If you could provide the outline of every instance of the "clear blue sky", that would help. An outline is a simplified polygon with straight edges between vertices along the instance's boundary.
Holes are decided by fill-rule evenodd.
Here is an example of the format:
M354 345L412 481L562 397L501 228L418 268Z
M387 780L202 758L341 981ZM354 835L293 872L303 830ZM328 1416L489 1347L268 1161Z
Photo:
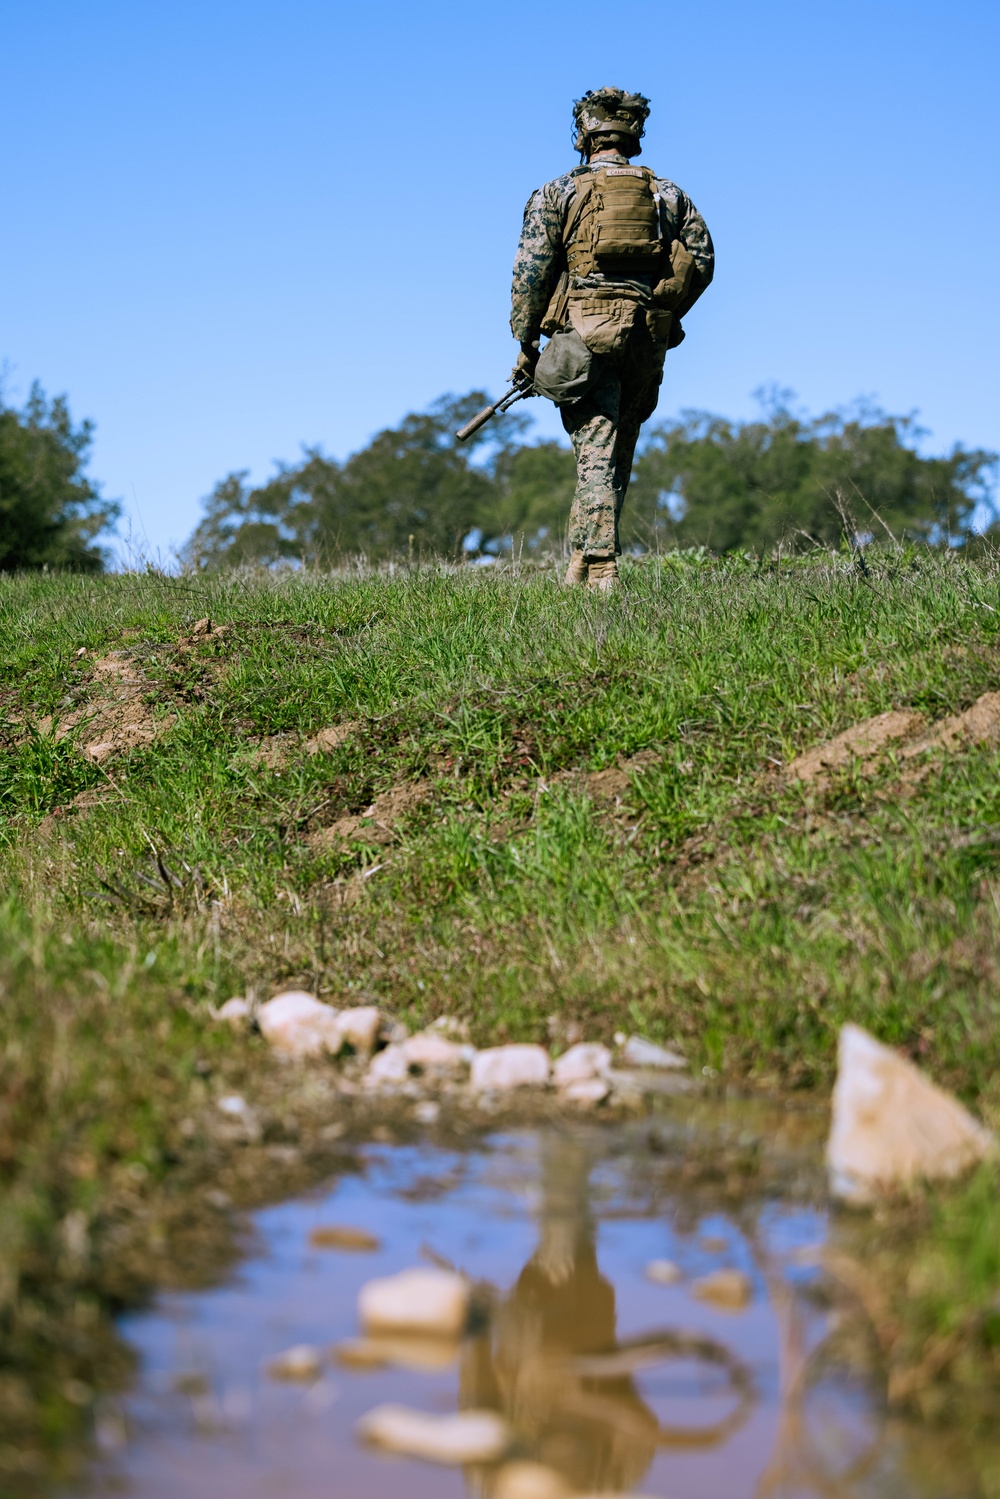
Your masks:
M499 5L249 0L0 0L0 124L3 128L0 359L8 361L7 400L21 401L34 377L98 424L91 471L127 508L139 543L166 557L198 521L201 498L232 468L263 478L308 441L339 457L444 392L501 387L514 355L507 325L510 265L524 202L532 188L574 164L569 132L572 98L608 82L647 92L654 104L642 159L680 183L704 212L718 245L718 280L688 320L688 342L669 358L659 414L695 407L747 416L756 387L776 381L814 411L872 395L891 411L921 410L929 452L962 443L1000 448L1000 273L1000 149L996 82L1000 27L998 0L702 0L688 6L582 1ZM535 402L541 432L559 431L552 408Z

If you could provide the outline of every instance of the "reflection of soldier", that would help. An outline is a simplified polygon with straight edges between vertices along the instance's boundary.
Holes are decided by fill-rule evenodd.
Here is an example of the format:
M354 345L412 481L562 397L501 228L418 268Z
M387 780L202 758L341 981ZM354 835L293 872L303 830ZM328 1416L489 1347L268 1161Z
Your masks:
M637 1392L631 1375L584 1376L573 1370L573 1360L615 1347L615 1293L597 1266L594 1226L588 1206L588 1160L581 1144L559 1136L543 1143L539 1244L508 1296L497 1309L490 1328L466 1347L461 1374L461 1405L502 1410L531 1457L563 1474L574 1491L628 1491L646 1471L656 1451L658 1422ZM478 1475L483 1494L491 1491L487 1476Z
M514 378L535 378L536 390L556 400L574 447L578 479L568 532L573 553L566 582L607 589L617 584L618 524L640 426L655 410L665 353L685 336L679 321L713 279L714 252L707 226L688 198L674 183L630 162L638 154L649 107L644 96L606 87L588 94L575 105L576 147L585 163L534 192L528 203L514 267L511 328L521 347ZM539 361L539 334L555 335Z

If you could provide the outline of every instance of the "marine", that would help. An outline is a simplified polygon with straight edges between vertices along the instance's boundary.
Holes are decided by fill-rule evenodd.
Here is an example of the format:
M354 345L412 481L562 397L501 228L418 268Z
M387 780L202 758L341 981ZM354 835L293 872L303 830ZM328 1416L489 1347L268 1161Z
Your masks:
M574 105L575 146L582 164L536 190L527 202L513 272L511 330L520 347L513 379L556 401L576 457L577 481L569 522L570 561L565 582L608 591L618 585L619 523L641 425L656 408L666 352L685 337L681 321L714 278L714 247L704 219L677 184L632 161L639 155L650 103L644 96L609 87L589 92Z

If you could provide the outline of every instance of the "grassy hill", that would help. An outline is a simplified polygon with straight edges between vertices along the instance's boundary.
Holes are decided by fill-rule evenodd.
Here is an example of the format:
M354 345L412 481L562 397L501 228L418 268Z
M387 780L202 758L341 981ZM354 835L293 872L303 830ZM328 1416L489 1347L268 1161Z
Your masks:
M156 576L0 578L0 1173L0 1313L50 1268L52 1244L60 1244L67 1298L108 1279L82 1245L100 1238L109 1194L143 1203L162 1188L177 1215L201 1142L194 1118L210 1087L285 1086L261 1043L212 1022L212 1009L231 995L300 985L335 1001L369 996L414 1026L448 1012L469 1020L475 1041L607 1039L623 1028L678 1042L705 1075L790 1088L829 1078L837 1028L848 1017L871 1028L995 1118L1000 1047L1000 715L988 695L1000 688L1000 571L997 560L918 551L855 559L827 554L773 563L681 553L625 564L626 589L612 599L557 589L552 572L425 569L335 575L235 576L200 582ZM21 1361L73 1357L55 1335L45 1355L34 1328ZM53 1393L49 1426L73 1422L72 1402ZM139 1282L123 1262L112 1293L124 1300ZM807 753L886 713L824 756Z

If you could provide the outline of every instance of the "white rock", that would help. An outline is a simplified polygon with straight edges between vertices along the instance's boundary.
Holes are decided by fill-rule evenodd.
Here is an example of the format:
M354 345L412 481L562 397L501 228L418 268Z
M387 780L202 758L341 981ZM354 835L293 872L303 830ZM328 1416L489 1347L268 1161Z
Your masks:
M360 1319L365 1332L371 1335L382 1333L407 1333L440 1338L455 1338L461 1336L468 1322L471 1292L470 1284L465 1278L453 1272L437 1268L421 1267L367 1282L360 1290L358 1303Z
M428 1030L409 1037L401 1046L407 1065L425 1072L453 1072L466 1067L470 1058L470 1048Z
M599 1077L592 1077L575 1080L562 1089L560 1095L564 1101L584 1106L595 1107L607 1098L611 1090L611 1085L606 1079Z
M402 1406L388 1404L376 1408L360 1421L356 1430L362 1439L391 1452L442 1464L457 1465L496 1461L509 1446L510 1438L506 1424L500 1416L491 1411L466 1410L450 1415L431 1415Z
M288 1380L313 1380L319 1376L322 1366L322 1357L318 1349L310 1345L298 1345L283 1352L268 1364L268 1372L272 1378Z
M571 1499L573 1491L563 1476L553 1469L535 1462L518 1461L504 1464L496 1475L494 1493L495 1499Z
M384 1089L391 1089L406 1082L409 1077L409 1066L402 1045L393 1044L376 1054L371 1061L365 1073L363 1084L366 1090L380 1091Z
M686 1068L688 1064L685 1058L678 1052L663 1047L637 1036L631 1036L625 1042L622 1048L622 1060L629 1066L639 1068L678 1069Z
M683 1273L678 1265L668 1259L656 1259L648 1263L645 1268L646 1278L655 1283L664 1285L675 1284L682 1279Z
M909 1185L920 1179L955 1178L994 1151L996 1140L956 1099L937 1087L911 1063L855 1025L847 1023L840 1031L837 1079L833 1096L833 1119L826 1154L833 1192L845 1200L858 1203L871 1202L882 1191Z
M336 1054L341 1048L343 1037L339 1022L339 1011L302 991L288 991L273 998L259 1009L257 1019L262 1034L275 1051L283 1055L296 1058L314 1056L326 1051Z
M413 1112L416 1122L425 1126L433 1125L438 1121L441 1111L440 1104L433 1100L424 1100L416 1104Z
M215 1013L214 1019L229 1023L235 1029L242 1029L249 1024L251 1016L251 1007L247 1000L240 996L234 996L227 1000Z
M529 1044L512 1044L478 1051L472 1061L470 1081L473 1091L503 1091L525 1086L544 1086L548 1081L550 1066L548 1054L541 1046Z
M381 1011L375 1006L357 1006L338 1011L338 1025L343 1041L347 1042L355 1052L368 1055L374 1050L382 1022Z
M576 1083L604 1077L610 1069L612 1058L609 1049L600 1043L581 1043L571 1047L554 1062L552 1070L553 1080L562 1089Z

